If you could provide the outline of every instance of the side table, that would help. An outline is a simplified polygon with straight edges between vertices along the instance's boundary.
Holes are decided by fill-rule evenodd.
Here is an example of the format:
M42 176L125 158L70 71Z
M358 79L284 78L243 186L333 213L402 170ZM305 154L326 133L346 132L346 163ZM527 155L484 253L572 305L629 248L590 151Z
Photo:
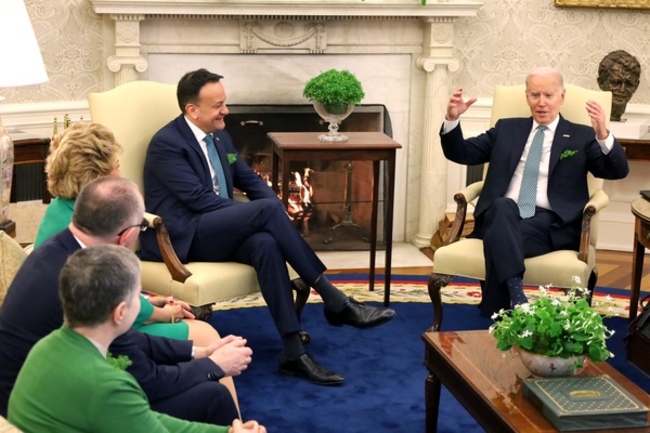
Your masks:
M630 321L637 316L641 282L645 252L645 248L650 248L650 201L641 197L634 200L631 204L631 210L635 217L635 229L633 249L632 273L629 316Z
M321 142L318 138L318 134L313 132L282 133L278 132L273 132L267 134L273 145L272 188L278 193L278 179L282 180L281 192L283 204L287 207L288 201L288 187L290 180L290 166L292 161L373 161L373 189L370 244L369 288L373 292L375 283L379 190L379 168L381 161L387 161L386 180L386 199L384 233L386 242L385 261L385 278L384 305L388 306L390 302L390 285L392 250L393 210L396 150L402 148L400 144L381 132L345 132L349 139L345 142ZM279 172L279 163L282 159L282 173Z

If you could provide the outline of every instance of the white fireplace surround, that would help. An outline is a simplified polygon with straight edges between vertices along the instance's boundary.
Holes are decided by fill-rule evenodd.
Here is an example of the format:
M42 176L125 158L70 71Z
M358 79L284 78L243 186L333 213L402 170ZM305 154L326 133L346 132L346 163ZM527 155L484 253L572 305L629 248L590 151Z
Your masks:
M114 78L114 85L140 79L175 82L188 70L204 67L223 75L229 102L239 104L289 103L304 104L302 89L308 79L326 69L349 69L362 81L366 94L363 103L385 104L392 118L393 138L404 147L398 152L394 241L411 241L419 247L427 246L445 210L446 200L451 195L447 187L447 163L440 149L438 131L450 91L450 73L460 67L453 50L454 23L458 18L475 16L482 3L473 1L429 0L425 6L417 0L262 0L250 1L228 0L90 0L96 13L105 16L105 41L106 63Z

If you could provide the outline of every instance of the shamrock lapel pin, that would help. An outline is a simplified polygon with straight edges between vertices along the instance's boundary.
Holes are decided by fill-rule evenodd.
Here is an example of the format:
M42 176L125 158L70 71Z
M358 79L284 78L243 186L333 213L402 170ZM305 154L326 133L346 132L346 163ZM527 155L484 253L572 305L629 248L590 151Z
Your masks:
M578 150L571 150L567 149L562 152L560 156L560 160L561 160L574 156L577 152L578 154Z
M227 153L227 159L229 164L232 165L236 163L237 159L237 154L235 153Z

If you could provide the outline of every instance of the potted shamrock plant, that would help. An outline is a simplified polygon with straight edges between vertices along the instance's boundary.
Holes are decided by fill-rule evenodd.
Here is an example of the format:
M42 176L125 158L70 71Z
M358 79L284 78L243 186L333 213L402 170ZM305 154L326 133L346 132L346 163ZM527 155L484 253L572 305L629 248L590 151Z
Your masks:
M325 121L329 122L329 133L320 135L319 139L323 141L346 141L347 137L338 133L338 124L352 113L355 105L360 103L365 95L361 84L354 74L346 70L338 70L332 69L315 76L307 82L302 95L311 100L316 111Z

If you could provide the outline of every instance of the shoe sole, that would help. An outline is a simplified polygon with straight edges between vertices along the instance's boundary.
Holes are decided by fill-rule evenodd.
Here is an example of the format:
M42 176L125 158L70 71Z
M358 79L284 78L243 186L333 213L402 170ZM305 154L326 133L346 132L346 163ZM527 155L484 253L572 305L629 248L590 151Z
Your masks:
M289 370L285 370L281 368L279 370L280 373L288 376L292 376L304 379L312 383L325 386L335 386L340 385L344 383L345 379L341 380L342 381L334 382L330 381L326 382L314 380L306 376Z

